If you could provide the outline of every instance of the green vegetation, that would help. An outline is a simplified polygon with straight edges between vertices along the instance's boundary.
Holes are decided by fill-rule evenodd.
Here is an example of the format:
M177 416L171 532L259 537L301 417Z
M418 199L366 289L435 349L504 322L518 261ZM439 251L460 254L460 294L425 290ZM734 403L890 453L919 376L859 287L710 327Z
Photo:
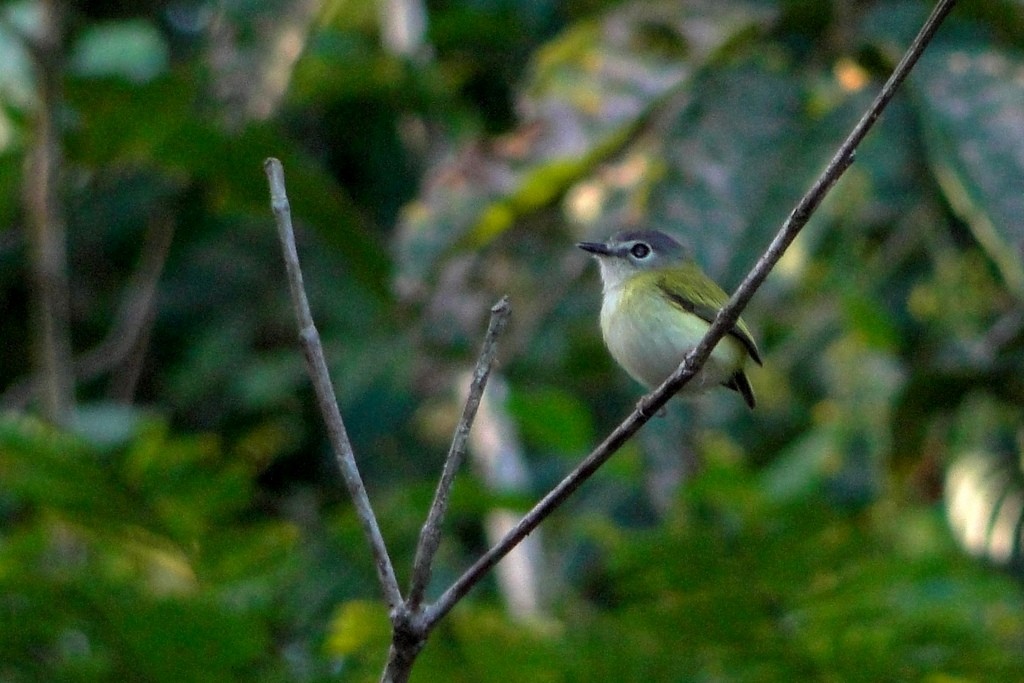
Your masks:
M299 351L261 163L268 155L282 159L309 293L349 432L403 588L471 366L493 302L507 293L514 315L499 348L505 412L530 473L526 490L490 490L480 467L460 473L429 596L435 596L488 546L482 520L498 506L523 512L629 412L642 391L611 362L599 339L597 270L573 244L629 225L672 231L727 290L735 287L880 86L931 7L920 1L430 2L427 32L410 59L382 47L374 2L327 0L311 10L298 3L65 3L56 117L63 160L58 208L67 226L70 335L76 366L74 423L53 427L28 381L38 348L32 278L27 158L38 143L41 74L23 35L35 35L42 1L0 2L0 402L0 681L357 681L378 679L390 636L370 555L339 481ZM670 405L542 527L544 610L530 620L510 617L499 580L488 578L436 630L415 667L412 681L994 681L1024 677L1024 601L1019 588L1024 481L1021 468L1024 347L1024 8L1012 0L961 2L818 214L744 313L766 361L750 375L760 403L752 413L729 391ZM295 60L273 46L290 30L301 49Z

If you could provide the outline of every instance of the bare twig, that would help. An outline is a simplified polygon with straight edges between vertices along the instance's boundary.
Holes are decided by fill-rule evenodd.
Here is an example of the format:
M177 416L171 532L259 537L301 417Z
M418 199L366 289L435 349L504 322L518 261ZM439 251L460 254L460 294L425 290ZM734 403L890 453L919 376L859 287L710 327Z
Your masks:
M147 228L138 262L127 286L113 325L103 341L74 359L74 378L78 381L92 380L128 360L132 352L144 346L144 341L154 316L157 288L174 235L175 223L170 214L160 213L151 220ZM20 409L27 405L37 393L41 384L37 373L11 383L0 398L0 407ZM128 381L116 382L118 398L125 399L135 382L130 377ZM137 369L133 367L128 374L137 375Z
M422 600L431 576L433 559L440 542L441 530L455 477L465 458L467 442L492 369L497 349L497 341L509 321L511 310L507 297L503 298L493 306L487 332L475 367L461 418L456 428L428 516L421 530L415 556L409 596L401 607L392 611L393 636L387 662L381 680L385 683L401 683L407 680L416 658L424 645L429 632L422 619Z
M144 364L153 324L156 316L158 287L172 245L177 223L169 211L159 211L150 217L143 240L143 245L116 317L114 327L96 351L85 355L76 366L76 377L86 378L100 374L108 367L118 369L109 380L109 394L112 399L126 403L132 401Z
M329 437L341 475L348 490L364 533L373 555L379 582L389 610L393 613L401 607L403 602L393 567L356 463L355 458L337 403L317 329L314 324L304 289L297 253L281 163L277 159L269 158L263 163L270 189L271 202L283 251L292 301L296 315L300 339L319 406L327 427Z
M493 365L497 348L497 340L506 326L511 313L508 297L504 297L491 308L491 316L480 354L475 367L468 395L461 418L455 431L430 510L421 531L416 551L408 600L409 608L416 611L419 607L431 575L431 565L440 541L441 527L448 505L452 485L464 459L468 437Z
M24 197L30 244L35 302L33 306L35 335L33 350L40 384L43 412L53 424L67 425L73 412L74 393L69 326L69 299L66 244L66 226L62 215L59 188L62 160L58 116L61 109L61 8L56 0L40 2L39 35L25 41L36 63L39 92L32 143L25 160Z
M602 465L686 383L697 374L716 344L735 324L741 312L831 188L853 161L855 150L883 111L934 35L941 23L955 5L956 0L940 0L917 36L871 105L840 147L826 168L790 214L769 246L720 312L700 343L688 354L674 373L658 389L643 397L634 411L593 451L567 476L536 504L507 535L470 566L435 603L426 608L422 617L422 627L429 630L513 547L532 531Z

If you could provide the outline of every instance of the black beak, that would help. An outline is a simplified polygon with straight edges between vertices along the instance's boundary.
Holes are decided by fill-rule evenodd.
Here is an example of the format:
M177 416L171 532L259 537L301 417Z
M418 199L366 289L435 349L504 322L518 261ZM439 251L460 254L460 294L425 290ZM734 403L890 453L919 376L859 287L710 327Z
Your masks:
M606 244L597 242L579 242L576 246L585 251L598 256L607 256L611 254L611 251Z

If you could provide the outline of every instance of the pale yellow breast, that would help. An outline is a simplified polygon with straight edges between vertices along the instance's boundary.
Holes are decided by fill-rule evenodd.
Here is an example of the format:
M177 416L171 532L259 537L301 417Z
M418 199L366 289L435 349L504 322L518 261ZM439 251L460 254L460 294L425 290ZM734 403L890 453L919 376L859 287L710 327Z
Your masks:
M698 343L709 327L708 323L696 316L683 311L667 300L655 286L638 286L634 283L631 287L616 286L606 290L602 306L600 320L605 343L614 359L634 378L649 388L656 388L676 369L683 358ZM746 354L739 341L727 335L718 345L699 375L687 385L684 391L697 391L716 386L727 380L743 366Z

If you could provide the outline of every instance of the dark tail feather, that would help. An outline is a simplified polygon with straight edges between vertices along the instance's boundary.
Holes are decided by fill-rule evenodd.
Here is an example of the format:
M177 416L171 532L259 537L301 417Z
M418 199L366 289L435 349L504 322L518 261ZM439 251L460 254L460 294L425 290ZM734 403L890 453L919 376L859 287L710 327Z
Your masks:
M728 388L738 392L743 398L749 408L753 409L756 404L754 393L747 377L742 371L738 371L726 382L722 385Z

